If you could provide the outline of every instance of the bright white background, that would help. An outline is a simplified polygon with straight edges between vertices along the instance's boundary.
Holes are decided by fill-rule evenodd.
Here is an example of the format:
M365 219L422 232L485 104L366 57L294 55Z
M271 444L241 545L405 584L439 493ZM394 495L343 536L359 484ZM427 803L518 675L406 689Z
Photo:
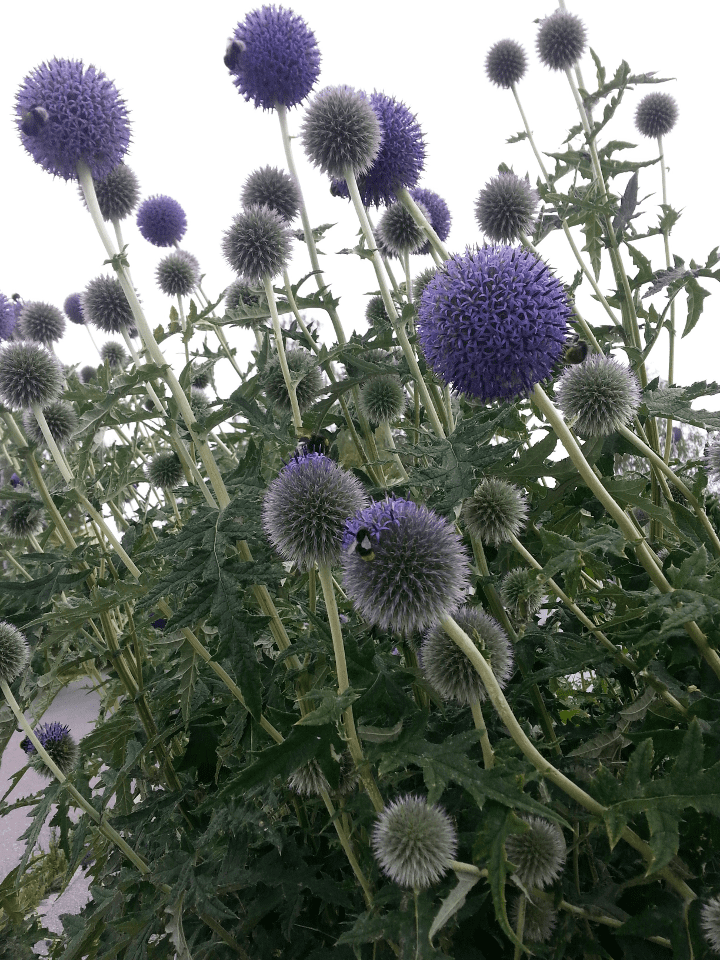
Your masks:
M189 228L182 245L200 258L208 294L217 296L234 278L220 251L221 237L240 208L239 193L248 174L263 164L285 166L276 117L247 104L237 92L222 61L227 37L255 4L216 2L189 5L133 0L72 6L39 0L4 14L0 83L0 160L0 291L58 305L103 271L104 252L74 186L47 174L23 151L14 123L14 95L24 76L43 60L58 56L95 64L116 83L131 111L133 141L126 160L141 180L143 196L163 192L179 200L188 214ZM538 172L528 143L506 145L505 140L522 128L511 92L490 85L483 72L486 52L496 40L510 36L523 44L529 55L529 70L518 88L541 150L556 151L577 115L565 77L542 68L535 51L536 20L556 8L549 0L518 0L506 4L446 2L442 4L370 0L351 6L328 0L297 0L292 6L314 30L323 56L319 87L344 82L369 92L377 89L404 101L417 115L426 137L428 157L422 185L441 193L450 206L454 221L448 243L453 252L482 240L472 212L478 191L504 161L535 182ZM626 155L649 159L656 147L634 131L633 115L641 96L654 89L671 93L679 104L679 122L665 142L670 204L685 211L672 236L672 251L701 263L720 240L715 150L717 123L713 110L717 78L717 22L714 6L706 2L652 3L617 0L591 4L570 1L569 9L580 15L609 76L624 58L635 72L676 78L669 83L630 91L605 136L640 144ZM347 202L330 197L327 180L306 163L296 140L302 183L312 223L338 222L320 246L328 255L353 244L356 227ZM676 381L720 380L717 296L712 297L695 332L679 345ZM325 263L347 332L365 330L363 293L376 287L369 263L327 255ZM169 303L156 288L153 271L164 252L145 243L131 219L124 227L133 273L152 325L167 321ZM57 351L65 363L97 363L85 330L70 325ZM569 283L576 268L560 233L542 244L542 253ZM659 167L640 171L640 197L653 193L650 205L661 202ZM604 314L583 294L578 303L588 319L604 323ZM309 269L306 252L299 247L290 273L295 280ZM226 396L235 386L226 362L220 365L220 393ZM594 87L594 69L588 53L581 62L587 87ZM644 251L662 268L661 245L645 242ZM229 331L231 341L248 351L249 335ZM303 106L290 111L291 131L298 132ZM666 363L658 352L650 367L661 373ZM431 264L430 258L415 258L417 270ZM679 326L684 323L684 296L679 311ZM715 281L702 282L715 295ZM606 268L600 286L611 282Z

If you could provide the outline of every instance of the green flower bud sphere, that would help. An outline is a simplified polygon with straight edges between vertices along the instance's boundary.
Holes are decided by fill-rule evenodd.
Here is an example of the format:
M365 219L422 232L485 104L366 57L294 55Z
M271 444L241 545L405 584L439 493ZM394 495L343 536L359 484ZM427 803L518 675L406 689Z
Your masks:
M508 573L503 579L500 592L501 598L504 604L514 617L520 620L524 620L534 615L540 608L544 594L543 588L535 572L525 568L516 568Z
M0 680L4 680L9 685L26 667L30 661L30 651L24 635L15 627L6 621L0 621Z
M358 774L351 759L346 753L340 757L340 778L339 785L336 791L331 787L318 762L313 759L296 770L288 780L288 787L300 796L307 797L320 797L323 791L329 793L349 794L357 784Z
M76 412L70 404L61 400L52 402L43 408L43 413L53 438L59 447L64 447L78 429L78 418ZM32 441L41 446L46 446L46 439L35 416L31 410L26 410L23 416L23 422L25 431Z
M284 219L289 222L293 221L299 214L301 203L301 195L296 183L290 175L279 169L270 166L266 166L251 173L247 179L243 188L240 199L244 207L256 204L267 205Z
M678 112L677 103L671 95L660 92L654 92L647 95L640 101L635 114L635 126L642 135L651 138L655 138L666 135L673 129L677 120Z
M200 267L197 259L191 253L178 249L161 260L156 270L156 278L161 291L167 296L175 297L179 296L184 297L189 295L198 283L200 279Z
M134 210L139 202L140 194L140 186L138 178L130 168L122 161L103 178L94 182L97 200L103 220L107 222L115 219L122 220L128 217ZM80 197L87 208L84 192L79 188Z
M601 354L591 354L583 363L566 368L558 383L556 390L557 401L566 418L580 435L592 437L609 435L628 423L637 411L640 403L640 387L636 376L629 367Z
M475 490L473 496L464 503L462 516L470 533L486 544L496 545L518 535L526 521L528 510L525 494L515 486L499 478L491 477L483 480Z
M406 397L402 382L399 377L392 374L372 377L364 383L360 389L359 398L360 409L371 424L377 425L385 421L390 423L403 415L406 405Z
M129 360L129 356L122 344L116 341L108 341L101 346L100 351L100 357L103 362L107 362L111 368L118 368L123 366Z
M265 277L272 278L282 271L289 261L291 249L291 234L287 222L277 213L266 205L251 205L237 215L223 237L222 246L223 253L230 266L248 283L262 286Z
M255 327L270 317L270 310L264 293L252 287L242 279L237 279L225 290L225 310L234 315L234 323L243 328Z
M417 253L426 241L426 236L422 228L418 226L410 213L400 202L394 202L385 211L378 222L377 229L378 239L385 248L385 252L398 257L403 256L407 253ZM416 203L425 217L430 221L429 211L421 201Z
M413 291L413 299L415 303L419 303L423 293L428 284L433 280L437 273L437 268L431 267L422 271L414 278L412 287Z
M62 388L62 369L58 359L34 342L13 341L0 350L0 399L12 408L28 408L35 404L46 406L58 397Z
M490 49L487 55L485 65L486 73L491 82L505 89L509 89L523 77L527 67L527 58L523 47L517 42L511 39L504 39L495 43Z
M28 501L14 501L8 508L3 520L4 527L13 538L21 540L37 535L42 530L41 513Z
M291 379L295 382L298 407L302 413L313 404L323 389L322 372L313 355L301 348L286 350L286 357ZM276 354L266 365L262 381L267 398L270 403L284 411L291 409L290 400L280 364L279 358Z
M511 172L505 172L491 179L481 191L476 202L475 209L476 220L486 237L493 243L507 244L519 240L521 234L527 234L532 230L534 213L538 202L537 192L531 187L528 180L517 176Z
M384 326L390 324L390 319L386 310L382 297L378 295L369 298L366 305L365 314L367 320L371 326Z
M84 365L77 374L82 384L87 384L96 379L97 373L97 369L90 365Z
M356 177L368 171L377 157L382 139L381 127L371 103L365 94L349 86L341 85L324 88L316 95L307 108L303 122L301 136L305 153L315 166L331 177L345 179L346 167L350 167Z
M452 820L440 807L428 804L426 800L418 796L407 795L389 804L379 815L372 834L371 844L374 855L384 873L394 882L403 887L422 890L438 882L447 872L457 850L457 835Z
M557 922L557 911L544 902L535 903L521 895L515 898L511 907L510 916L514 929L517 929L521 900L526 899L525 908L523 934L525 940L534 943L546 942L550 937Z
M18 323L18 333L20 337L39 343L47 347L61 339L65 330L65 320L61 311L50 304L42 302L31 301L23 305Z
M148 481L152 486L167 489L173 489L181 483L184 477L184 473L178 455L173 451L165 451L155 455L150 462L147 469Z
M83 312L87 320L99 329L108 334L119 334L123 328L130 328L134 322L131 308L126 296L118 279L107 275L103 275L91 281L83 294L82 303Z
M556 825L538 817L521 816L530 829L520 834L512 834L505 839L505 847L507 858L516 868L516 875L526 888L536 887L542 889L559 877L561 870L566 858L566 845L561 829Z

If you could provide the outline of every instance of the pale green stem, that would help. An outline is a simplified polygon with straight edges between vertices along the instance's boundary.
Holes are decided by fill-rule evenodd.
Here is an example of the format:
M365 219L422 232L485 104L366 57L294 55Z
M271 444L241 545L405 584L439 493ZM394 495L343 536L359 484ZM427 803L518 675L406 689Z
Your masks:
M93 346L99 357L100 355L100 350L91 331L91 329L87 322L84 325Z
M135 579L140 581L142 576L141 572L131 559L113 533L107 525L103 517L92 505L82 492L76 488L74 493L83 507L95 522Z
M273 289L270 277L266 275L263 279L264 286L270 309L274 334L279 361L291 405L295 433L299 437L303 435L303 425L297 398L296 386L293 382L288 365L283 342L282 332Z
M402 477L405 482L409 482L409 477L398 455L391 429L389 421L385 420L381 420L378 425L378 429L380 433L381 438L385 445L386 450L391 453L394 462Z
M51 432L48 425L42 409L37 402L32 405L32 410L39 425L52 456L66 483L72 483L74 479L73 473L70 469Z
M674 381L675 340L676 336L675 323L675 298L670 303L668 379L668 386L672 386ZM661 174L663 205L667 205L667 186L665 160L662 135L658 135L657 139L660 162ZM666 434L664 456L665 463L669 463L672 443L672 419L668 417L666 421ZM665 228L663 232L664 249L667 269L672 268L669 241L669 229Z
M450 258L450 254L432 226L414 200L405 186L395 190L397 198L409 212L418 226L422 228L426 235L430 243L432 249L435 250L443 262Z
M525 895L521 893L520 898L518 914L515 933L519 943L515 943L514 956L513 960L520 960L520 956L523 951L522 940L523 942L526 903L526 899Z
M494 753L489 738L482 711L482 707L480 701L475 697L470 703L470 707L476 729L480 733L482 750L484 765L486 769L492 769L494 765Z
M350 841L337 816L334 806L328 793L323 789L321 792L321 796L325 804L334 826L341 844L353 871L363 891L367 906L371 907L373 903L372 891L367 880L364 875L352 849Z
M33 580L33 576L19 563L7 549L3 548L2 553L6 561L10 563L26 580L31 581ZM31 543L36 552L41 552L35 545Z
M233 367L239 378L242 380L243 374L238 365L232 353L229 343L226 338L221 325L218 324L217 326L213 325L213 329L219 340L227 358ZM200 299L204 300L205 306L209 306L209 300L202 289L199 283L195 288ZM210 316L217 320L214 313Z
M183 336L183 343L185 355L186 365L190 365L189 346L187 336L187 322L181 296L177 295L178 310Z

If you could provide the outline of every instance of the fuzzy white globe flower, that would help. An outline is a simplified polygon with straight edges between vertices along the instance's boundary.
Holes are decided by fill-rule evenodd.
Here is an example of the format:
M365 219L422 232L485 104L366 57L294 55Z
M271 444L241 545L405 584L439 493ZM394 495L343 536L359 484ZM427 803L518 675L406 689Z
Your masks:
M374 855L386 875L397 884L405 888L424 889L439 881L446 872L457 850L457 834L451 819L442 809L417 796L407 795L391 803L380 813L373 832L371 842Z

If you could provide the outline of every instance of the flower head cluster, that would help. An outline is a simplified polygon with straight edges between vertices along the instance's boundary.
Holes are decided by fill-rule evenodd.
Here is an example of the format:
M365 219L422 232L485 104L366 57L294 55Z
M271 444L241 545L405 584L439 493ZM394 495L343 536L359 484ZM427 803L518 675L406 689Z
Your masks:
M367 504L367 499L358 480L326 456L316 453L310 453L292 459L269 486L265 496L263 510L263 523L271 543L285 559L295 562L300 570L309 570L316 564L331 565L337 562L341 552L346 521Z
M325 87L313 99L306 111L302 128L302 139L304 150L311 161L323 172L334 178L344 178L348 166L356 177L365 174L377 158L382 138L381 126L371 102L364 93L346 85Z
M460 538L448 522L425 506L402 498L378 501L359 512L347 523L343 543L342 565L346 592L361 615L370 624L405 635L432 627L440 618L457 610L465 591L469 577L469 562ZM362 553L357 548L359 543L365 544Z
M15 308L15 302L0 292L0 341L8 340L12 337L18 318L18 314Z
M108 275L103 275L91 281L83 294L82 303L83 312L87 320L99 329L108 334L116 334L133 324L133 316L131 308L119 279Z
M0 350L0 399L12 408L26 408L38 404L42 407L50 403L58 397L62 388L62 368L56 357L34 342L20 341L13 341Z
M292 222L299 214L301 203L301 195L295 180L287 173L279 169L268 165L255 171L249 175L242 190L240 199L243 206L249 206L254 204L267 205L287 221Z
M528 888L536 887L542 889L553 881L559 876L566 857L566 845L561 829L556 825L539 817L524 816L520 817L530 827L525 832L508 836L505 841L505 849L508 860L517 867L516 874L519 880Z
M426 800L418 796L407 795L390 803L379 815L374 828L371 840L373 852L383 871L392 881L405 888L424 889L438 882L445 874L457 850L457 834L453 823L449 816L437 805L428 805Z
M69 726L56 722L42 724L34 730L35 735L44 749L63 774L67 775L77 764L79 752L78 746L70 733ZM35 747L27 736L20 744L21 748L28 754L30 762L36 772L50 779L54 774L39 755Z
M51 435L59 447L65 446L78 429L78 418L74 409L67 401L55 400L43 408L43 413ZM26 410L23 417L23 424L26 433L35 444L42 446L46 445L46 440L37 420L31 410Z
M303 101L310 93L320 73L320 53L315 36L302 17L281 6L266 5L247 14L245 20L237 25L225 55L225 63L233 76L233 82L246 101L253 100L255 106L269 111L279 105L289 108Z
M530 185L528 180L517 176L511 172L504 172L491 179L481 191L475 204L475 214L478 224L488 239L495 243L507 244L520 239L521 234L527 234L532 230L534 214L538 203L538 194Z
M82 307L82 294L78 293L73 293L66 298L63 305L63 310L70 321L75 324L80 325L85 324L85 319Z
M80 161L86 162L95 180L104 177L123 159L131 139L127 109L114 84L92 65L85 69L81 61L54 59L41 65L25 78L16 96L16 117L23 145L37 163L49 172L66 180L77 179L77 166Z
M18 332L21 337L48 346L61 339L65 331L65 320L61 311L56 307L48 303L37 301L29 301L23 304L18 325Z
M576 429L582 436L605 436L626 425L636 412L640 403L640 387L636 376L630 368L609 357L599 354L591 354L582 364L567 366L557 386L557 401L566 418L573 421Z
M359 408L371 424L376 425L382 422L391 422L401 417L406 407L407 399L402 383L398 376L393 374L386 374L372 377L362 384L359 397Z
M23 634L15 627L6 621L0 621L0 679L9 684L23 671L30 661L30 654L27 642Z
M403 256L407 253L418 253L427 242L425 233L402 203L396 202L386 208L377 225L377 238L383 253L399 257ZM425 217L430 220L429 212L423 203L419 201L417 205Z
M527 520L528 509L526 497L523 491L501 478L487 477L477 486L472 497L465 501L463 508L463 518L471 535L478 538L482 543L496 545L507 540L512 536L517 536Z
M527 67L527 58L523 47L517 42L511 39L504 39L495 43L488 52L485 64L486 74L492 83L508 90L523 77Z
M428 680L444 699L454 699L465 704L486 700L485 688L476 670L468 658L442 628L436 626L428 634L421 649L422 668ZM500 687L505 687L513 672L513 656L512 647L507 635L496 620L477 607L463 606L454 614L454 619L474 643L490 666Z
M177 250L161 260L156 269L156 279L161 290L165 295L173 297L179 296L184 297L189 295L200 280L200 268L197 258L189 252L181 250Z
M265 277L272 278L282 271L289 262L292 236L286 220L271 208L264 205L251 205L236 216L230 228L225 232L222 243L223 254L230 265L247 283L263 285Z
M635 116L635 125L639 132L646 137L655 138L665 135L671 131L677 120L678 112L677 103L671 95L660 92L653 92L643 97L637 108Z
M116 220L122 220L129 216L136 207L140 197L140 184L136 175L126 164L121 162L103 178L94 182L96 195L102 218L106 221ZM87 206L84 193L80 187L79 192L83 203Z
M147 471L149 483L156 488L172 489L178 486L182 481L184 474L178 455L175 451L164 451L155 455L149 463Z
M545 263L526 249L498 246L466 251L447 260L423 292L419 307L418 336L428 364L444 383L484 402L516 398L528 394L533 386L550 375L563 349L571 309L562 284L554 277Z
M586 30L580 18L564 9L560 8L540 22L536 43L541 62L552 70L565 71L574 65L581 58L586 42Z
M155 195L146 199L139 207L136 219L137 225L143 237L155 246L163 247L172 246L183 238L187 229L187 217L181 205L174 199L166 195Z
M295 382L296 394L299 409L302 413L313 404L323 388L322 372L314 356L308 351L300 348L286 350L286 358L291 378ZM268 363L263 373L262 382L267 397L271 404L284 411L291 410L291 405L279 358L276 354Z
M416 203L424 205L430 224L441 241L445 241L449 235L452 217L446 201L433 191L425 188L416 188L409 191L411 196ZM430 242L426 241L417 252L422 255L430 254L431 250Z

